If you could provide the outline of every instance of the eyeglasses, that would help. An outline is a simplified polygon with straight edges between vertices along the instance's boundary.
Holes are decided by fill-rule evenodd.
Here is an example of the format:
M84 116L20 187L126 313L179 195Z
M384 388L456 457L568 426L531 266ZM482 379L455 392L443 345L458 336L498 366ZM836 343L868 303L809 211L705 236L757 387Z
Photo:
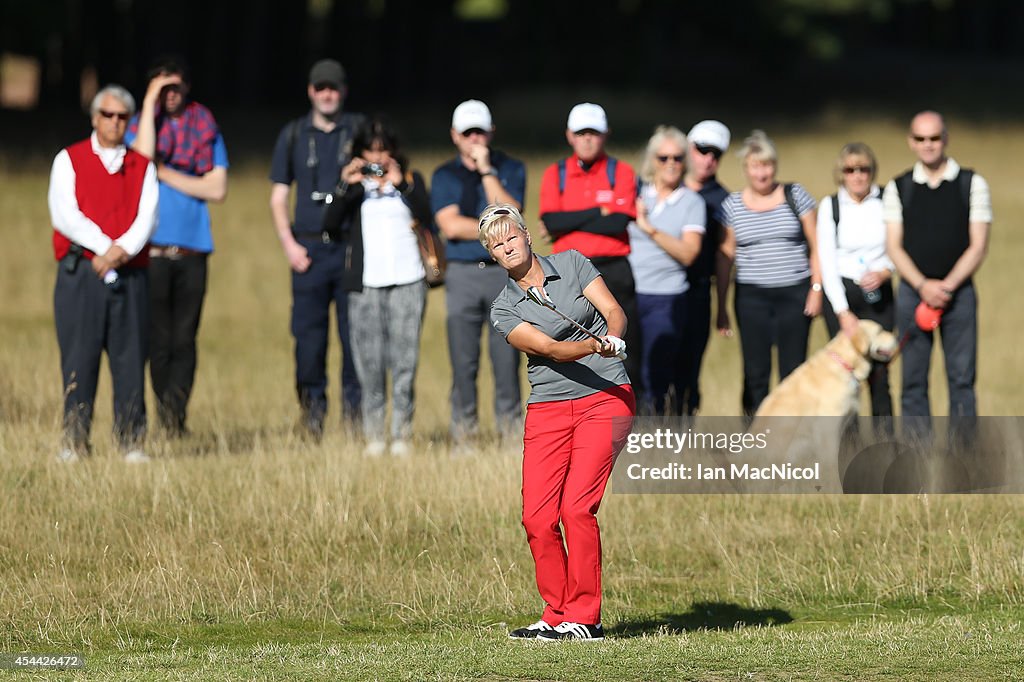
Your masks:
M340 91L340 87L333 83L320 82L313 85L314 91L319 92L326 90Z
M712 154L715 160L719 160L724 152L716 147L704 145L694 145L696 150L703 155Z
M913 140L918 143L922 143L926 141L934 142L938 142L942 140L942 135L923 136L917 135L912 135Z
M487 135L487 131L483 129L479 128L471 128L466 130L461 133L462 136L467 138L476 135Z
M125 122L129 121L130 115L128 112L116 112L104 110L100 109L99 112L101 116L107 119L111 119L115 118L120 121Z
M656 159L663 164L667 163L670 159L678 164L682 164L684 160L684 156L680 154L681 155L656 155Z
M871 166L851 166L842 168L842 172L847 175L851 175L855 173L871 174L872 170Z

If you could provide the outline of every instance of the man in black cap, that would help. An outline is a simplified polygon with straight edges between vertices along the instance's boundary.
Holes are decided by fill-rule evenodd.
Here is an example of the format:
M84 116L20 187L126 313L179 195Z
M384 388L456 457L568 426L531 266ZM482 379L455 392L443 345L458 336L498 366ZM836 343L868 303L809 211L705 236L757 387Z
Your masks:
M270 206L275 228L292 271L292 306L291 329L295 342L296 384L304 426L315 440L321 439L327 406L326 389L326 365L330 303L334 300L342 353L342 390L345 417L355 421L360 413L361 392L349 349L348 338L347 299L342 283L347 245L339 241L339 235L323 230L323 209L339 181L341 169L350 161L352 140L364 116L342 111L346 90L344 69L336 60L326 59L314 64L309 75L307 92L312 108L308 114L287 124L278 136L274 151L270 176L272 184ZM290 222L288 214L289 195L292 183L296 185L295 218Z

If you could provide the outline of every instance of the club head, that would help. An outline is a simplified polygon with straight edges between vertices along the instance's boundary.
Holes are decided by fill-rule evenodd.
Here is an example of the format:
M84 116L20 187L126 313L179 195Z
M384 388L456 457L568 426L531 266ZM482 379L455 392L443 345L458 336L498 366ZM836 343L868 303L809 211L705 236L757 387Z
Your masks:
M526 293L527 297L533 302L548 308L554 309L554 305L550 298L547 297L546 293L540 287L535 286L529 287Z

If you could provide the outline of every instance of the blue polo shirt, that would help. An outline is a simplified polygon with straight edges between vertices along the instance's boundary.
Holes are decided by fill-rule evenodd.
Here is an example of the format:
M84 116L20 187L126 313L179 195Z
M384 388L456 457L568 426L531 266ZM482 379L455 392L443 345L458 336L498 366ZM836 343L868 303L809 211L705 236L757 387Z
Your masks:
M431 209L434 214L451 205L458 205L460 215L477 219L492 199L487 197L481 176L463 165L461 159L457 157L436 169L432 177L430 190L431 198ZM524 207L526 186L526 169L522 162L494 149L490 156L491 164L497 171L499 180L507 192ZM490 256L478 240L448 239L446 249L447 260L459 262L491 262Z
M572 362L560 362L528 354L528 377L531 387L530 403L577 399L630 382L623 363L619 358L605 358L595 353ZM606 321L583 294L583 289L601 275L589 260L576 250L569 250L546 257L538 256L545 277L544 289L556 308L596 335L601 336L608 334ZM587 335L549 309L528 299L524 290L510 277L506 286L493 301L491 311L491 324L506 340L510 332L525 321L557 341L578 341L588 339Z
M213 243L210 216L207 201L191 196L160 181L159 186L158 224L150 240L153 245L182 247L205 253L213 252ZM222 136L219 132L213 143L213 166L226 168L229 166L227 150ZM125 137L125 142L129 147L137 136L129 131Z

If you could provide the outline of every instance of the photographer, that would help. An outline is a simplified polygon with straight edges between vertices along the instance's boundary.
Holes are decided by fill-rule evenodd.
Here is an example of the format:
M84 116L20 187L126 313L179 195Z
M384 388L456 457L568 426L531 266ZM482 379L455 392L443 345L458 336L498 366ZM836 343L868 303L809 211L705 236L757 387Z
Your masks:
M331 301L335 303L339 337L342 347L342 392L347 420L359 419L361 393L350 351L347 299L340 283L345 271L344 247L335 236L323 231L324 207L338 181L341 169L349 162L353 135L364 119L362 115L342 111L344 99L347 93L344 70L338 62L330 59L317 62L310 71L307 92L312 108L308 114L285 125L276 141L270 175L272 185L270 205L274 226L291 269L292 295L291 331L295 340L296 384L304 428L315 441L321 439L327 410L326 365ZM295 186L295 222L289 221L289 196L293 182Z
M339 185L325 211L324 232L342 236L347 267L341 284L348 293L353 360L362 390L362 423L368 457L382 455L387 447L385 428L387 371L391 371L393 400L390 453L396 456L408 455L414 406L414 383L426 295L425 273L419 250L417 230L432 228L429 196L422 175L408 170L407 160L399 153L398 140L393 130L380 120L374 120L353 139L353 159L343 168Z

